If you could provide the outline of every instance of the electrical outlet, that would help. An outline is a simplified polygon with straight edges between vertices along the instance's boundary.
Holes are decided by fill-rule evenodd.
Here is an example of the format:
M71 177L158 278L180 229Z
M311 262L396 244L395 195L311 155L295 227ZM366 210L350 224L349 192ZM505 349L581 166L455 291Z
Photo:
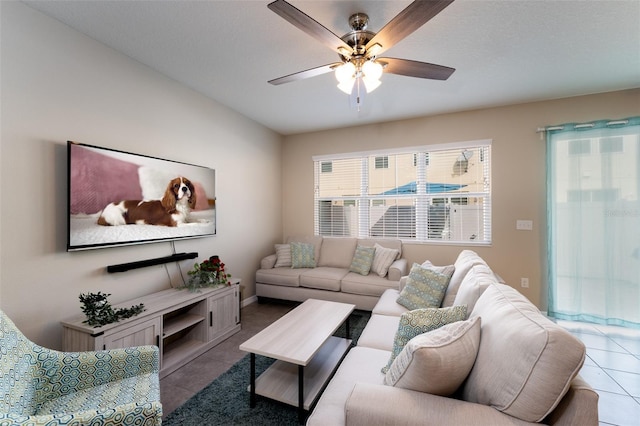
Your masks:
M525 277L524 277L522 278L521 279L521 287L524 288L529 288L529 279Z

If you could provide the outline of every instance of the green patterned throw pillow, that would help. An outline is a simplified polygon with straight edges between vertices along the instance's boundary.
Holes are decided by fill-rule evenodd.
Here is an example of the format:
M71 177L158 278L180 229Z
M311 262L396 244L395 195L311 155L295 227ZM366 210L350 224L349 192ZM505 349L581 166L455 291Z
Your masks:
M372 264L375 253L375 247L366 247L358 245L355 252L350 268L350 272L355 272L365 276L369 274Z
M414 262L410 272L405 286L397 299L397 303L411 310L427 308L435 308L440 307L446 291L453 269L451 267L451 274L445 274L437 272L430 268L426 268Z
M315 249L313 245L314 244L295 242L290 243L291 249L291 261L293 269L300 268L315 268L316 264L315 257Z
M461 305L445 308L430 308L413 310L402 314L394 340L391 356L386 366L382 368L382 373L386 374L395 359L409 341L414 337L419 335L436 329L444 325L460 321L466 320L467 314L467 309L466 305Z

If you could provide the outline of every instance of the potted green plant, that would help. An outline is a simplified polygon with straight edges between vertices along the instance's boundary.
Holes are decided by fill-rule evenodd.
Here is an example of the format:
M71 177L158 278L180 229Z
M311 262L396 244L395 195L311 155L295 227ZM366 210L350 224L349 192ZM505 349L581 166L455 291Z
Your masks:
M186 288L193 292L200 288L227 286L231 284L229 280L231 276L225 269L225 264L219 260L219 256L214 255L200 263L195 263L193 269L188 272L189 278L182 288Z

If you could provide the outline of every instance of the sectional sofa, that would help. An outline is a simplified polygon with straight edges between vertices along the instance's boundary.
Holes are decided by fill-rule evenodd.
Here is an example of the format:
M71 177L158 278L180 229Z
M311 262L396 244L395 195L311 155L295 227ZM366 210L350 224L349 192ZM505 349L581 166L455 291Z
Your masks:
M276 244L274 253L262 259L260 267L256 272L256 294L258 298L270 298L295 301L304 301L309 298L313 298L355 304L357 309L372 310L385 290L398 288L401 277L407 275L407 261L402 256L402 241L395 239L362 239L342 237L300 236L289 237L284 244ZM293 246L303 251L306 246L311 252L301 254L298 260L291 251ZM367 255L372 256L369 263L364 259Z
M536 424L598 426L598 394L578 375L585 358L585 347L579 340L546 317L518 291L503 283L476 253L466 250L461 252L453 266L413 265L409 276L402 279L400 288L386 290L373 309L372 314L355 347L351 349L327 386L307 422L307 426L346 425L522 425ZM414 272L426 269L445 276L452 271L440 308L411 310L397 301L412 302L410 289L416 281ZM424 325L435 329L423 334L415 330Z

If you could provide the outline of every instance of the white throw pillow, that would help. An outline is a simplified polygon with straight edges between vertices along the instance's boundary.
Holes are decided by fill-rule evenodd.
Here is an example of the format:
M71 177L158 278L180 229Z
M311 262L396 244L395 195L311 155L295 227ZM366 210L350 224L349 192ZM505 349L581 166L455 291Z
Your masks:
M382 372L386 374L395 359L401 352L409 341L418 335L434 330L448 324L460 321L467 320L467 306L456 306L447 308L434 308L418 309L406 312L401 315L397 330L395 335L390 358L386 366L382 368Z
M383 247L377 243L374 245L375 249L375 253L371 269L381 277L385 277L388 273L388 269L395 260L400 251L397 250Z
M388 385L436 395L447 396L454 394L464 381L473 367L479 347L480 339L481 323L480 316L475 318L445 325L437 329L417 336L410 340L399 355L395 359L385 376L384 383Z
M291 248L290 244L276 244L275 247L277 258L276 262L274 267L292 267Z

